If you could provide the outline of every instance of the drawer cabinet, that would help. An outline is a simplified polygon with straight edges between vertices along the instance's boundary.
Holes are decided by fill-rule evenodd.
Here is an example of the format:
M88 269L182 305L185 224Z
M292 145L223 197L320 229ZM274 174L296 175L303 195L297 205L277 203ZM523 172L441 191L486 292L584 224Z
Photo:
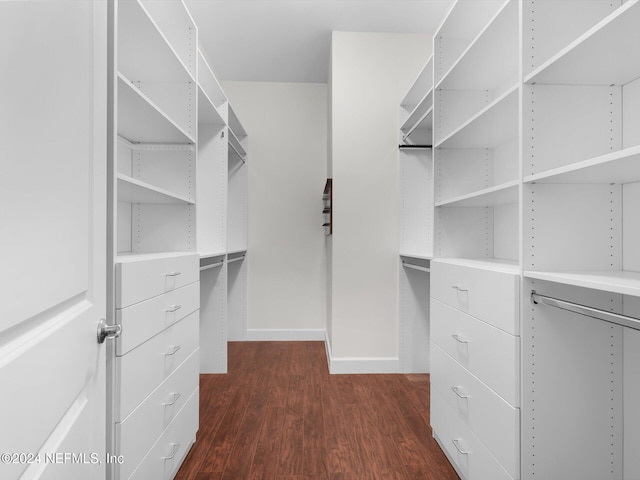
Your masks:
M116 320L122 327L121 337L116 341L116 356L113 363L114 383L113 409L115 454L124 456L124 464L114 466L114 480L143 479L170 479L181 463L195 438L198 425L199 337L199 257L195 254L173 254L143 255L128 257L116 266Z
M441 445L458 470L467 480L513 480L509 474L500 464L470 429L449 406L439 393L435 392L431 396L431 421L434 432Z
M431 276L439 280L432 282L431 296L436 299L448 305L471 315L513 335L519 335L519 278L516 272L512 273L488 270L437 261L432 261L431 266Z
M460 473L468 480L520 478L520 401L519 274L508 265L493 266L488 261L432 260L431 267L430 336L431 344L431 422L434 434Z
M122 257L116 265L116 308L123 308L198 281L199 277L199 256L192 254L161 254L157 255L149 255L147 259L142 256Z
M517 478L519 474L519 409L515 408L504 400L436 345L432 344L432 364L431 387L437 391L448 404L471 429L487 448L500 462L513 478Z

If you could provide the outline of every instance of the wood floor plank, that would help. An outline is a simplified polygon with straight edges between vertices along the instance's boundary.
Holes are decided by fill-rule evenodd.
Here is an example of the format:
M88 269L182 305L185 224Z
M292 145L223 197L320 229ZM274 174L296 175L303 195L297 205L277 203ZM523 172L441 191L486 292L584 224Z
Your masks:
M196 441L177 475L176 480L457 480L458 477L432 436L429 424L429 375L329 375L324 342L230 342L228 352L229 373L225 375L201 375L200 426Z

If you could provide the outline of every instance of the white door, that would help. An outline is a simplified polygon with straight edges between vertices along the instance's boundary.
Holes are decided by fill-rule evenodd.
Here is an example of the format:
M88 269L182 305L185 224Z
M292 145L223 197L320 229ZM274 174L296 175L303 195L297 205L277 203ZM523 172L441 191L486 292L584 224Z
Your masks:
M0 1L0 478L4 480L25 479L105 479L105 345L99 345L96 338L98 321L106 314L106 122L107 36L106 0Z

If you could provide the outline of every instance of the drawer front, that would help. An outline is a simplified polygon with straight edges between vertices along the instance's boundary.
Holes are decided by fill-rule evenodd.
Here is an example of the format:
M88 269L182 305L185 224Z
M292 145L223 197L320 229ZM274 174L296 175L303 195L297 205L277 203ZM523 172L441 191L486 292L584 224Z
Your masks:
M120 379L119 410L114 421L121 422L152 392L172 374L199 346L199 312L196 311L123 356L116 358L116 370Z
M199 257L196 253L192 255L183 255L120 263L116 263L116 308L123 308L184 286L199 280Z
M448 405L438 392L431 392L431 423L433 431L450 459L455 465L459 472L468 480L513 480L509 474L498 462L478 438L472 432L469 428Z
M519 438L519 409L514 408L498 396L436 345L432 343L431 356L431 388L439 393L456 413L471 429L514 479L519 478Z
M515 407L519 407L519 383L520 379L519 364L520 353L519 338L498 329L432 298L431 300L430 331L430 339L510 404Z
M512 274L433 261L431 265L431 296L446 304L465 312L513 335L519 335L519 276Z
M120 478L128 478L164 431L175 418L192 394L198 389L199 375L199 357L197 350L175 371L122 423L116 423L117 453L125 458L125 463L118 465Z
M116 355L121 356L181 319L199 309L200 295L199 281L183 287L117 311L117 321L122 327L122 333L116 340Z
M200 393L196 390L173 421L164 432L129 478L129 480L168 480L172 478L181 464L193 443L198 427L198 398Z

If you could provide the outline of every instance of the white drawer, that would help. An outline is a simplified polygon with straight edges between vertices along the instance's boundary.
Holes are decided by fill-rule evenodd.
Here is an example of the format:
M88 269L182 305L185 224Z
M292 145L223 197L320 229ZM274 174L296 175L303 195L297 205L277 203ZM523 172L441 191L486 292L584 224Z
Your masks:
M194 352L199 347L199 312L196 311L123 356L116 358L116 366L117 374L120 379L119 410L116 414L115 422L121 422L152 392Z
M435 344L431 346L431 389L438 392L458 415L471 429L514 479L519 478L520 474L519 445L520 441L519 428L519 409L511 406L465 369Z
M200 296L199 282L195 282L188 285L117 311L117 323L122 326L122 332L116 340L116 355L121 356L181 319L199 309Z
M126 461L121 465L115 465L119 470L119 478L128 478L166 428L181 410L194 391L198 389L199 379L199 357L197 350L175 371L129 416L121 423L116 423L116 433L117 443L116 450Z
M198 418L199 396L198 390L195 391L173 421L164 432L129 478L129 480L168 480L172 478L184 459L195 439L198 428Z
M445 450L449 458L455 465L458 471L468 480L513 480L509 473L504 469L483 444L472 432L469 428L448 405L438 392L431 391L431 425L434 433Z
M509 333L519 335L519 276L514 273L509 273L446 263L433 260L431 264L431 296L451 306L467 313Z
M178 254L123 257L116 264L116 308L124 308L128 306L189 284L199 280L199 256L195 254Z
M430 326L430 339L514 407L520 407L519 391L520 374L519 369L519 355L520 351L519 338L498 329L432 298L431 303Z

